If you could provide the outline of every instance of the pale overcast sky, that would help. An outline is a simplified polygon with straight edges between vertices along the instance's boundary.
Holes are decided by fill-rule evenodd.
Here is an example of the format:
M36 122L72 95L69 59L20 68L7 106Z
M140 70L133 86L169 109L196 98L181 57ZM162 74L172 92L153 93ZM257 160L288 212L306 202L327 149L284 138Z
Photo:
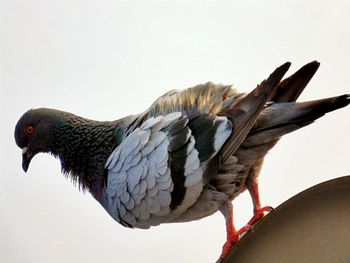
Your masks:
M12 263L64 262L68 263L85 262L214 262L220 254L225 238L224 217L219 213L197 222L163 225L147 230L126 229L114 221L90 195L82 193L61 175L59 161L48 155L41 154L35 157L27 174L21 169L21 152L14 142L13 131L18 118L28 109L44 106L73 112L85 117L101 120L110 120L143 111L158 97L170 89L184 88L208 81L232 84L244 91L249 91L281 64L289 60L293 63L288 75L312 60L321 61L321 67L303 94L301 100L314 99L350 93L350 2L293 1L140 1L2 0L0 4L1 55L0 60L1 116L0 237L0 261ZM266 159L260 178L261 196L264 204L276 206L297 193L317 183L350 173L350 107L327 115L314 124L287 136L273 149ZM249 196L246 192L234 202L236 222L242 226L251 216L252 208Z

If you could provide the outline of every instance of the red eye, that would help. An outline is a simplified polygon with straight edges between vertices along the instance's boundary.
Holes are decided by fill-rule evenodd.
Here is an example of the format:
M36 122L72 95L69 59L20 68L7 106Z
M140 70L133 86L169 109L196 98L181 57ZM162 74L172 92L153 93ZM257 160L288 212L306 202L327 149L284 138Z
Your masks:
M32 135L33 134L35 130L34 126L30 125L26 127L26 130L25 130L28 135Z

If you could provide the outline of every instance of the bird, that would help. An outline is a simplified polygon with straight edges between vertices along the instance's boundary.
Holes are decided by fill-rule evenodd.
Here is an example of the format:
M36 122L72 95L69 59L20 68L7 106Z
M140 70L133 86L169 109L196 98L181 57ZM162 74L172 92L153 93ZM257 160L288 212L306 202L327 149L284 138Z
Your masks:
M241 235L247 231L268 212L274 208L261 205L258 188L258 178L265 157L269 150L273 148L282 136L310 124L327 113L346 106L350 103L350 94L304 102L296 101L319 67L320 63L313 60L287 78L283 79L291 64L287 62L280 66L249 93L240 92L231 85L216 84L209 82L181 90L171 90L160 97L144 112L111 121L97 121L78 116L68 112L47 108L30 109L20 117L15 127L14 135L17 146L22 149L22 168L26 173L33 157L40 152L49 153L60 160L62 173L83 191L89 192L102 206L115 221L126 227L146 229L160 224L193 221L209 216L219 211L224 215L226 227L226 241L222 248L220 259L224 258L238 241ZM243 228L236 229L233 219L233 208L232 201L247 189L252 199L254 215Z

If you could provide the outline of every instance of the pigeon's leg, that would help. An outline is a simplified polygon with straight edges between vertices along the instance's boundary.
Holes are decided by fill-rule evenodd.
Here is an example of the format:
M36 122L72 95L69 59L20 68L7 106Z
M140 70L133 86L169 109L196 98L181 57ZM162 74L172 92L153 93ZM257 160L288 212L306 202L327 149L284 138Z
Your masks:
M240 235L244 233L248 230L249 230L249 226L246 226L237 231L234 225L233 218L233 206L231 202L232 201L227 201L221 205L220 210L223 215L224 215L226 223L226 229L227 239L224 245L223 244L222 252L220 258L224 258L229 252L232 247L238 242Z
M258 183L257 178L254 178L250 183L247 187L251 196L253 202L254 210L253 209L254 214L252 218L249 221L247 225L248 227L249 225L251 226L253 225L263 217L264 217L266 212L270 212L274 209L270 206L266 206L262 207L261 205L259 192L258 187Z

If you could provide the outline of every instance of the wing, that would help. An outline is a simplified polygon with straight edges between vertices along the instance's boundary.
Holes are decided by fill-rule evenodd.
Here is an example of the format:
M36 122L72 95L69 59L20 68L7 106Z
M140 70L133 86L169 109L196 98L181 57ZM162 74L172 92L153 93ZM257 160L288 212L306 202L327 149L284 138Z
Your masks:
M196 202L201 194L206 181L205 173L207 165L221 148L231 133L232 124L227 118L206 114L194 114L186 116L179 112L149 118L139 127L133 130L113 152L108 159L105 166L108 172L107 184L105 189L108 201L107 209L113 218L125 226L145 228L165 222L172 222Z

